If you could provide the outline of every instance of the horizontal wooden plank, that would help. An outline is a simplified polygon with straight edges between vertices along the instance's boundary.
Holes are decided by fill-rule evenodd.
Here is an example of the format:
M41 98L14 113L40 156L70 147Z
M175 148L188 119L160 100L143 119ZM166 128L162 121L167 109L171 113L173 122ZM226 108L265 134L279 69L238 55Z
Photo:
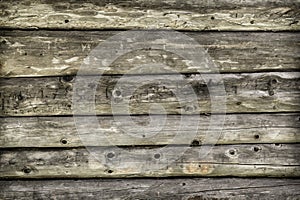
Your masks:
M128 103L130 114L188 114L207 113L212 112L211 107L211 99L209 89L214 92L214 98L226 99L226 113L257 112L300 112L299 100L300 98L299 92L300 84L299 77L300 73L290 72L281 73L228 74L222 75L223 80L226 92L226 96L224 96L219 86L221 82L215 79L214 75L194 75L190 76L178 75L165 75L153 76L149 75L141 76L129 76L117 77L103 76L98 84L89 82L95 78L90 77L86 77L81 80L83 84L89 84L84 89L91 91L96 88L95 101L79 86L75 89L77 95L73 98L77 100L76 109L86 106L91 109L93 104L95 104L96 114L112 114L112 107L115 114L128 114L124 105ZM1 79L0 86L1 93L0 96L2 109L0 111L0 116L21 116L44 115L72 115L74 108L72 104L74 79L71 77L52 77L48 78L25 78ZM94 110L83 110L74 114L93 114ZM221 101L214 101L214 106L221 106ZM208 82L209 88L204 81L203 76ZM158 104L164 108L158 107Z
M83 61L94 48L108 38L121 32L101 31L102 32L77 31L18 31L2 31L0 38L0 66L0 77L19 77L75 75ZM219 72L250 72L299 70L300 62L299 56L300 52L299 44L300 40L299 33L285 33L225 32L221 33L217 32L207 32L203 33L183 32L186 35L194 39L199 43L202 48L206 49L211 58L219 67ZM165 51L153 50L134 51L119 58L113 63L109 70L105 71L106 74L119 74L134 73L129 70L142 64L155 63L162 63L168 66L173 70L180 73L185 73L206 72L213 69L207 69L200 65L196 68L192 68L187 66L188 61L176 55ZM95 75L95 70L87 70L81 69L81 73ZM160 73L154 67L149 73ZM192 52L197 45L190 47Z
M181 122L181 117L173 115L166 116L166 121L161 130L158 130L153 137L153 131L146 127L150 122L149 116L120 116L116 119L111 116L98 116L99 126L96 124L89 124L89 132L84 133L85 137L92 138L89 140L81 141L80 135L77 131L73 117L21 117L0 118L0 147L4 148L13 147L77 147L85 145L90 146L108 146L112 145L106 141L110 140L115 145L121 146L142 145L164 145L172 143L176 135L196 131L195 138L187 143L183 140L176 140L176 144L189 144L194 145L205 144L205 139L211 118L210 116L201 116L199 121L195 116L187 116L186 120L190 124L185 124L185 130L178 132ZM274 143L279 146L283 143L293 143L300 142L300 136L299 132L300 124L300 114L236 114L236 115L226 115L223 129L217 144L261 143ZM150 116L155 121L160 120L162 116ZM131 121L137 126L132 127ZM79 123L77 126L84 128ZM85 117L89 122L89 117ZM141 132L140 130L146 130Z
M4 200L13 199L47 199L51 198L58 199L99 199L99 195L103 199L155 199L194 200L198 199L217 200L231 199L235 200L248 199L258 200L262 199L267 200L298 199L300 196L299 188L300 184L300 179L285 179L263 178L258 179L240 178L183 178L179 179L103 179L73 180L50 180L44 181L40 180L20 181L0 181L0 198Z
M182 0L178 1L161 1L157 0L153 1L142 0L136 1L105 1L99 2L95 0L85 1L75 1L63 0L55 3L41 0L30 2L24 0L17 4L13 1L6 1L1 4L1 12L0 27L5 28L13 28L36 29L42 28L47 29L110 29L115 28L119 29L142 28L169 28L181 30L244 30L248 31L259 30L299 30L299 0L289 1L272 0L264 1L260 0L255 2L237 0L231 1L227 0L207 1L186 1Z
M250 145L226 145L214 146L212 150L202 159L199 154L206 153L199 147L169 147L165 150L141 148L120 148L116 147L104 148L89 147L88 150L84 148L66 149L37 149L1 150L0 165L1 178L34 178L89 177L156 177L179 176L251 176L300 177L299 152L299 144L286 144L279 146L268 144L252 144Z

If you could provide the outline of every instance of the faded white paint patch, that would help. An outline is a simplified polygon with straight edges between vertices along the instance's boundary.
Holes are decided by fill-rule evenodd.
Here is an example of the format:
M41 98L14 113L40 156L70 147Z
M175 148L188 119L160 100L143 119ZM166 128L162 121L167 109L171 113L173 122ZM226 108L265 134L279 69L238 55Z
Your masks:
M53 58L52 61L53 64L59 64L60 63L59 59L55 58Z
M64 61L67 63L69 63L73 62L78 61L79 57L73 57Z
M10 46L13 47L21 47L26 46L18 42L15 42L15 43Z

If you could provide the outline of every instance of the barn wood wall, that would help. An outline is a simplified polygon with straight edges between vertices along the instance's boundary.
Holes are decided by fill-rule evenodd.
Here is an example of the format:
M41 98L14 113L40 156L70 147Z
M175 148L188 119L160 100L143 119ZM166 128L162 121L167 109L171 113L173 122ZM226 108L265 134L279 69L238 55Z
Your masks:
M259 0L169 1L165 0L109 1L49 1L45 0L29 1L23 0L19 2L9 0L0 2L0 152L0 199L46 199L50 197L79 199L87 196L96 199L101 195L105 199L119 198L196 199L291 199L300 197L298 179L277 179L281 177L296 178L300 176L299 140L300 110L300 69L299 0ZM186 67L186 61L173 54L157 50L135 51L118 59L102 80L96 94L98 120L105 128L107 136L117 139L116 144L124 150L147 154L148 149L168 144L174 136L180 115L187 115L192 125L195 119L194 112L201 112L201 125L193 141L178 141L173 152L183 145L191 145L181 159L166 168L151 170L158 163L167 163L164 155L149 158L147 163L137 157L123 158L120 148L109 146L101 137L87 142L102 156L100 164L88 152L77 134L72 114L72 99L74 78L83 60L97 44L124 30L151 28L178 30L197 41L201 47L205 48L219 69L224 79L228 113L225 117L224 129L217 144L204 161L199 159L200 145L207 145L204 138L210 119L210 104L207 87L195 69ZM111 114L110 103L114 98L114 87L119 77L133 67L150 62L165 64L181 73L184 80L191 84L197 95L198 110L185 109L185 104L180 108L168 90L152 90L142 86L138 92L152 94L156 98L146 100L137 95L131 105L134 116L122 115L124 124L117 124ZM140 125L148 121L147 111L156 102L165 106L168 115L166 125L157 137L151 140L123 137L122 127L130 128L125 119L132 119ZM133 74L135 78L142 80L144 76L154 76L166 79L174 74L162 75L160 71L150 70L146 75L141 73ZM129 97L126 85L131 85L128 81L122 89L123 98ZM84 74L88 78L96 73L88 71ZM200 72L209 72L199 66ZM156 118L162 114L154 112ZM96 125L93 130L100 131ZM119 179L104 179L100 178L123 178ZM176 88L176 82L171 87Z

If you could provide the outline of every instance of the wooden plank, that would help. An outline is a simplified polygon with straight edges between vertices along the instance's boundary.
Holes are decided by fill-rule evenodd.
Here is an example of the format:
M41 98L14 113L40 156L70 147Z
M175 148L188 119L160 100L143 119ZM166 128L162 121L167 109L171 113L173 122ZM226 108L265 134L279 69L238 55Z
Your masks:
M96 86L95 105L96 114L112 114L112 104L113 102L114 114L128 114L126 110L121 102L129 102L129 110L131 114L188 114L207 113L211 112L211 104L208 88L201 75L191 75L193 76L175 75L165 75L153 76L149 75L141 76L125 77L125 81L118 85L119 89L114 87L120 81L120 77L103 76L98 85L94 84L89 84L87 90L92 91ZM215 93L221 92L219 98L226 98L226 113L257 112L300 112L299 99L299 77L299 73L286 73L265 73L243 74L226 74L222 75L223 80L226 92L226 96L222 97L222 91L215 91ZM0 116L6 116L59 115L73 115L73 109L72 100L74 79L71 77L50 77L46 78L30 78L2 79L0 85L0 92L1 105ZM89 106L94 104L90 97L84 93L79 97L81 98L78 106ZM219 90L218 85L221 83L211 75L212 79L209 80L210 90ZM80 113L88 114L93 114L94 110L88 110ZM91 80L91 77L87 77L82 80L83 82ZM163 106L164 110L157 108L157 104ZM82 87L75 90L82 93ZM131 89L136 89L132 94ZM155 78L154 82L150 82ZM214 104L219 104L219 101Z
M253 2L237 0L231 1L227 0L205 1L174 1L160 0L150 1L146 0L132 1L127 0L123 1L109 1L99 2L95 0L75 2L64 0L55 3L41 0L30 2L24 0L17 4L12 1L6 1L1 3L1 12L0 27L4 28L45 29L110 29L115 28L119 29L142 28L168 28L182 30L244 30L248 31L259 30L299 30L299 0L290 1L270 0L265 1L257 0Z
M98 116L99 126L96 124L89 125L90 132L85 134L86 137L94 138L83 143L78 135L73 117L21 117L0 118L0 147L4 148L13 147L79 147L84 145L91 146L109 146L108 140L113 140L113 144L120 146L143 145L163 145L170 144L173 140L176 134L183 134L197 130L197 134L195 134L195 139L188 142L179 139L176 144L190 144L192 145L205 144L205 135L209 125L211 118L210 116L201 116L199 121L193 116L187 116L186 120L191 124L186 129L178 133L181 122L180 116L170 115L166 117L166 122L161 130L156 133L155 137L144 132L139 131L138 127L144 128L143 124L149 124L150 117L146 116L119 116L117 120L110 116ZM300 136L299 132L300 124L300 114L237 114L226 116L223 129L217 144L263 143L274 143L279 146L283 143L293 143L300 142ZM162 116L151 116L154 122ZM138 126L131 128L130 120L131 120ZM85 117L89 121L89 117Z
M258 179L240 178L224 178L220 179L210 178L182 178L180 179L103 179L73 180L51 180L43 181L39 180L21 181L0 181L0 198L5 200L8 199L48 199L52 198L57 199L99 199L99 195L103 199L166 199L183 200L210 199L218 200L231 199L235 200L248 199L258 200L262 199L269 200L296 199L300 197L299 187L300 183L300 179L284 179L262 178Z
M102 32L87 31L15 31L2 31L0 38L0 53L0 77L50 76L75 75L86 56L100 43L112 36L121 32L101 31ZM282 33L228 32L219 33L217 32L207 32L203 33L183 32L186 35L196 40L208 52L212 59L219 67L219 72L250 72L299 70L300 62L299 56L300 52L299 41L299 33ZM197 69L188 67L184 59L176 55L164 51L152 50L145 50L141 51L134 51L117 59L105 74L126 74L133 67L149 63L162 63L168 66L173 70L180 73L208 72L208 69L201 66ZM86 70L80 73L95 75L95 70L88 71ZM148 73L158 73L155 68ZM197 46L190 46L191 50Z
M279 146L268 144L255 144L253 145L226 145L214 146L212 150L207 154L205 158L200 158L201 147L170 147L166 150L159 151L159 149L135 148L120 148L116 147L104 148L89 147L88 152L86 148L65 149L15 149L1 150L0 166L1 178L55 178L70 177L74 178L101 177L156 177L179 176L247 176L300 177L299 154L299 144L286 144ZM184 151L184 154L177 154Z

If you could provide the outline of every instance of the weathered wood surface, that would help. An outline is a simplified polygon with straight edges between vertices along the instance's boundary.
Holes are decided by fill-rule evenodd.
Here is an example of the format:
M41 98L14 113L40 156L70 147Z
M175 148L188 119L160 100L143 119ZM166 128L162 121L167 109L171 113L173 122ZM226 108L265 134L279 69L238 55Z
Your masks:
M121 32L104 31L100 32L80 31L15 31L2 31L0 38L0 77L50 76L75 75L86 56L100 43L112 36ZM264 33L242 32L225 32L221 33L215 32L196 33L192 32L183 32L188 36L196 40L203 48L207 50L212 59L219 67L219 72L251 72L300 70L300 58L299 33ZM135 51L123 56L114 62L110 70L106 71L105 74L126 74L132 68L139 65L151 63L162 63L168 66L175 71L182 73L206 72L209 70L201 66L197 69L188 67L187 61L174 54L157 50L145 50L143 51ZM80 72L95 75L95 70ZM154 68L150 73L157 73ZM196 45L190 47L192 52Z
M115 86L120 77L103 76L98 85L91 83L87 86L89 91L96 87L95 106L97 114L112 114L112 102L114 105L114 114L128 114L122 103L128 101L130 114L188 114L207 113L211 112L211 102L208 88L200 74L187 77L183 75L162 75L156 76L147 75L142 76L127 77L116 89ZM227 74L222 75L226 93L226 99L227 113L256 112L295 112L300 111L300 100L299 90L300 84L299 77L299 72L284 72L280 73ZM2 79L0 83L1 116L63 115L68 115L73 114L73 107L72 103L74 78L70 77L48 77L44 78L24 78ZM76 106L88 106L94 104L91 97L82 92L82 88L75 88L78 93L76 99L80 97L80 102ZM219 80L214 80L214 75L208 83L211 90L218 90ZM88 115L93 113L93 110L84 110L84 112L80 112ZM165 110L154 107L158 104L162 105ZM148 81L143 85L145 79L151 80L155 77L154 82ZM184 94L184 98L179 99L179 94ZM81 81L89 81L89 76ZM131 93L133 88L137 90ZM172 79L177 76L178 80ZM222 98L222 91L219 92ZM219 101L214 103L218 105ZM192 95L196 95L194 99ZM216 93L220 91L213 91Z
M188 147L183 155L178 155L178 151L183 151L183 147L172 147L160 153L158 149L133 148L121 148L115 147L103 148L89 147L89 151L85 148L61 149L13 149L1 150L0 165L1 178L55 178L70 177L74 178L95 177L157 177L180 176L247 176L300 177L299 152L300 144L285 144L280 146L269 144L255 144L247 145L224 145L216 146L209 152L205 158L200 158L201 147ZM171 162L168 158L174 159L178 158L175 162ZM88 152L93 151L93 155Z
M20 199L24 200L31 199L37 200L45 199L93 199L98 200L100 196L102 199L159 199L190 200L210 199L213 200L262 200L281 200L286 199L295 200L300 198L300 190L299 192L300 183L300 179L284 179L262 178L258 179L240 178L182 178L180 179L114 179L110 180L106 179L72 180L52 180L42 181L38 180L22 181L0 181L0 198L4 200L13 199Z
M94 124L90 133L85 133L86 137L93 138L83 144L77 131L73 117L18 117L0 118L0 147L4 148L11 147L79 147L84 145L91 146L109 146L110 144L105 141L112 140L114 144L119 146L144 145L165 145L171 143L178 132L180 125L180 116L170 115L166 117L166 123L160 131L153 137L145 132L141 132L137 127L143 127L149 124L150 117L144 116L118 116L117 120L110 116L98 116L100 127ZM217 144L263 143L274 143L279 146L282 143L293 143L300 142L300 114L235 114L235 115L226 115L223 129ZM195 138L189 144L193 145L204 144L206 131L210 122L210 116L201 116L199 122L192 116L187 116L186 120L190 123L189 128L179 133L184 134L195 130L198 125L198 130ZM184 140L177 140L178 144L187 144ZM135 123L136 127L131 127L130 119ZM151 116L155 120L162 116Z
M183 0L177 1L161 1L157 0L153 1L144 0L134 1L103 1L99 2L95 0L85 1L72 1L64 0L57 2L40 0L36 1L21 1L17 3L13 0L1 2L1 12L0 27L4 28L43 29L107 29L154 28L168 28L182 30L244 30L248 31L259 30L300 30L299 21L299 7L300 3L298 0L290 1L271 0L265 1L260 0L251 2L238 0L231 1L227 0L207 1L187 1Z

